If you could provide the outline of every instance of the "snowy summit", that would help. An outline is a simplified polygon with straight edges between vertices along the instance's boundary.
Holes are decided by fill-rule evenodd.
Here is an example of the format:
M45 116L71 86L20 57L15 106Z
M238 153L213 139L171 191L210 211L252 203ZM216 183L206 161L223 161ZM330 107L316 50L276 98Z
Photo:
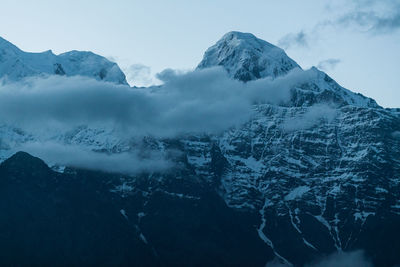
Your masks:
M206 51L203 59L200 63L197 68L200 69L216 66L221 66L226 69L231 77L245 82L248 81L268 77L273 77L273 78L287 74L292 69L301 67L295 61L288 57L284 50L256 37L252 34L233 31L226 34L213 46Z
M11 81L17 81L27 77L47 75L59 75L74 76L78 75L114 83L127 85L125 74L121 70L116 63L110 61L104 57L98 55L91 52L81 51L70 51L56 56L51 50L40 53L34 53L24 52L14 45L0 37L0 78L5 78Z

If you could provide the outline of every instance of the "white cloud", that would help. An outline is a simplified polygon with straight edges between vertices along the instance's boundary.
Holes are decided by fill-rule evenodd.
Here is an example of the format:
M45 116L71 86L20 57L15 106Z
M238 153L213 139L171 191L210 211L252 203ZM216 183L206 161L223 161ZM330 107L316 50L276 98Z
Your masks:
M127 80L130 85L132 86L143 87L147 87L153 85L160 84L160 81L153 74L151 68L142 64L133 64L128 67L124 68L123 69L123 70L126 75Z
M125 153L109 154L91 151L80 146L72 145L67 145L54 142L29 142L14 149L17 151L24 151L42 159L51 165L67 166L93 170L99 170L107 172L115 172L131 174L137 173L145 171L150 171L154 172L166 170L173 166L172 162L168 161L159 151L147 151L146 156L144 156L138 153Z
M304 31L301 31L297 33L290 33L281 38L278 42L278 46L283 47L281 48L287 49L298 46L301 47L308 47L309 37Z
M55 128L66 131L85 124L90 127L111 127L129 135L175 136L188 133L217 133L231 127L241 124L250 118L253 113L252 104L257 102L276 103L288 101L290 97L290 90L295 84L307 81L314 72L295 70L283 77L273 80L268 78L246 83L230 79L222 68L213 68L181 74L174 74L169 76L164 85L150 88L135 88L96 81L88 78L78 77L62 77L54 76L46 78L31 78L18 83L0 85L0 122L16 126L29 131L47 130Z
M0 83L0 123L20 129L29 134L33 134L37 143L30 143L17 148L31 153L53 163L84 168L124 172L136 172L146 169L154 169L154 166L167 167L168 162L156 155L146 158L141 157L134 153L127 153L111 155L93 152L87 147L79 147L65 144L62 137L82 126L92 129L106 129L116 140L129 140L146 136L174 138L186 134L217 134L232 127L236 127L250 119L254 113L253 103L268 103L277 104L289 101L291 88L312 78L315 72L309 71L294 70L287 75L273 80L269 78L244 83L230 79L225 71L220 67L184 73L170 70L163 72L160 76L164 81L164 85L147 88L137 88L98 81L82 77L65 77L53 76L45 78L30 78L17 83ZM7 136L3 141L7 144ZM305 119L310 120L309 114Z
M314 262L305 264L304 266L309 267L335 267L339 266L344 267L374 267L370 260L365 257L363 251L357 250L358 251L346 252L337 252L326 256ZM289 265L281 263L279 259L275 259L272 261L267 263L265 267L284 267Z
M303 29L297 32L285 34L279 41L278 44L285 49L289 49L293 47L307 47L316 41L319 41L326 32L328 28L348 29L355 30L363 34L367 33L372 35L391 34L398 32L400 29L400 0L353 0L349 1L331 1L327 6L329 12L333 14L337 13L337 15L325 20L320 21L309 29Z
M340 59L332 58L331 59L327 59L319 62L317 66L317 68L318 68L324 71L329 71L335 69L335 68L341 61Z
M363 267L372 267L373 265L365 256L363 252L361 251L354 251L352 252L340 252L334 253L320 260L315 263L307 265L307 264L304 266L313 267L333 267L340 266Z
M305 113L296 117L285 120L282 125L283 130L288 132L292 131L308 129L321 122L321 121L326 122L330 122L335 118L337 110L326 104L317 104L306 109Z

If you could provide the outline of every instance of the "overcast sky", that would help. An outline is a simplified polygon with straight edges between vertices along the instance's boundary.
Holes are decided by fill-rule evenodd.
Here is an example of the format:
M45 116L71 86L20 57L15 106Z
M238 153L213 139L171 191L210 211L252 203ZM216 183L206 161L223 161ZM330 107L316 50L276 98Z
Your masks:
M0 35L25 51L38 52L52 49L55 54L71 50L89 50L115 60L127 73L129 79L139 85L147 85L152 83L154 74L166 68L185 69L192 69L199 63L206 49L213 44L225 33L232 30L250 32L261 38L284 48L290 56L304 68L308 68L314 65L324 70L343 86L376 99L378 103L386 107L400 107L400 0L352 0L342 1L308 0L304 1L290 0L271 1L267 0L205 0L199 1L177 0L115 0L111 1L77 0L62 1L54 0L1 0Z

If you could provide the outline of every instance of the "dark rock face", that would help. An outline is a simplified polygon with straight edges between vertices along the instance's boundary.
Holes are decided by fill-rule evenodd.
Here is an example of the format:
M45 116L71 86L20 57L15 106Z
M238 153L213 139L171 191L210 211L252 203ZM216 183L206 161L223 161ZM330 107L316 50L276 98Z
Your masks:
M66 75L66 74L61 64L57 63L54 64L54 70L55 68L54 73L57 75Z
M52 171L39 159L21 152L0 164L0 204L2 213L0 217L0 261L2 265L28 265L32 264L47 265L152 265L224 265L241 264L262 265L272 256L272 252L258 237L254 227L258 220L256 215L246 212L240 212L228 208L222 199L213 190L189 173L181 172L179 182L174 176L168 177L161 181L150 180L146 177L138 177L134 180L118 175L68 169L63 174Z
M335 115L333 120L318 119L315 124L306 126L307 122L305 113L309 107L280 107L260 104L257 108L259 115L240 129L234 129L209 142L204 141L199 145L200 140L185 142L185 151L198 174L207 177L209 181L219 180L219 193L231 208L259 214L260 218L257 228L260 238L274 250L276 256L282 260L300 266L318 257L338 251L364 250L377 266L392 266L399 263L400 259L396 254L400 245L400 232L394 229L400 218L399 191L400 177L400 139L394 133L399 132L400 118L396 113L380 108L360 108L347 105L335 110ZM295 128L284 128L287 123L297 125Z

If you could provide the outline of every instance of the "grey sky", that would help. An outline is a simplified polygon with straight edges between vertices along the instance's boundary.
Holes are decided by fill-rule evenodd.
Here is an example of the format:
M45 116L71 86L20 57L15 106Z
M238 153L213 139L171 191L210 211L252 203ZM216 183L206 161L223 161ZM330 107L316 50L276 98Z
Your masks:
M112 1L74 0L65 1L51 0L3 0L0 21L0 36L15 44L25 51L42 51L50 49L57 53L73 50L89 50L114 59L125 69L148 75L150 70L140 71L129 66L139 64L150 67L153 75L166 68L185 69L193 69L200 61L205 50L214 43L225 33L232 30L249 32L276 45L286 37L286 42L299 40L299 44L293 43L287 45L287 53L305 69L331 59L336 59L338 63L326 70L329 74L343 86L376 99L380 105L391 107L400 107L400 92L399 87L400 73L398 65L400 61L400 30L398 0L375 1L371 0L339 0L334 2L325 0L307 0L303 1L287 0L282 1L250 0L245 2L237 0L210 0L194 1L180 0L158 1L116 0ZM151 77L140 77L141 81L152 81Z

